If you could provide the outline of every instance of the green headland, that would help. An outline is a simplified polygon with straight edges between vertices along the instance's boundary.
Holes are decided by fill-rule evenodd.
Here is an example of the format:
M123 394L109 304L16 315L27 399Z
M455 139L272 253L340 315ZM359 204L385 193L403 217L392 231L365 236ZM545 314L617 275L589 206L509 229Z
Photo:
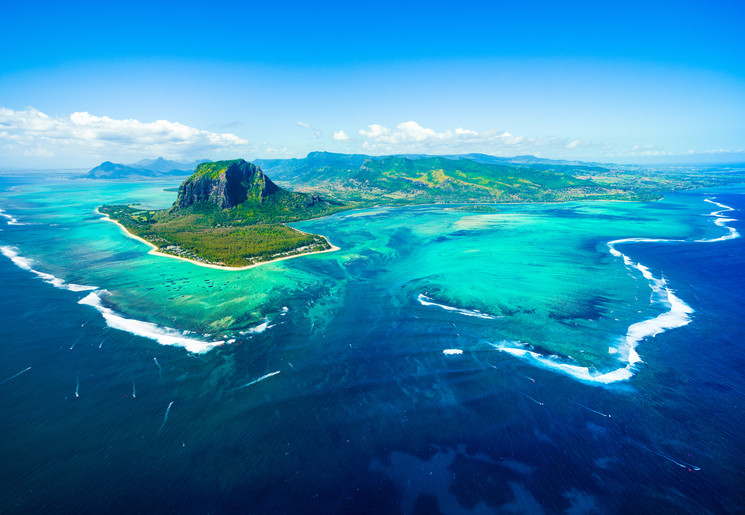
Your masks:
M120 224L129 232L155 246L158 252L210 265L242 268L263 262L333 249L331 245L323 236L304 233L284 224L290 222L326 216L345 208L341 203L326 201L317 195L292 192L277 186L256 166L243 160L209 162L198 166L193 175L184 181L179 188L177 200L171 208L163 210L143 210L136 206L120 205L107 205L99 207L99 211Z
M643 201L659 199L668 191L718 185L743 180L741 174L718 174L678 171L649 171L629 168L614 169L605 165L544 160L530 156L503 158L478 154L458 156L393 156L377 157L315 152L302 159L258 160L280 183L301 191L291 191L276 184L255 164L242 159L201 163L179 188L177 200L170 209L146 210L130 205L103 205L98 210L120 224L129 232L153 245L158 252L210 265L241 268L264 262L333 249L325 237L301 232L285 224L329 215L342 210L380 205L404 205L429 203L480 204L467 209L488 212L495 209L485 204L512 202L557 202L579 200L614 200Z

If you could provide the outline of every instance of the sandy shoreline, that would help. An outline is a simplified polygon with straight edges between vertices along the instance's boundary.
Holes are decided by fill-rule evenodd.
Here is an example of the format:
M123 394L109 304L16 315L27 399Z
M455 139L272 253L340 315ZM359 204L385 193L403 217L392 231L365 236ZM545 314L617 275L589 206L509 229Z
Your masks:
M122 224L112 219L108 215L101 213L96 207L95 213L101 216L103 220L113 223L120 227L126 236L148 245L151 249L148 254L175 259L187 262L198 266L227 271L241 271L248 270L263 265L294 258L337 251L341 249L330 243L325 236L321 235L331 246L331 248L323 251L319 251L307 252L265 261L242 267L230 267L199 262L187 258L159 252L157 246L146 240L129 232Z

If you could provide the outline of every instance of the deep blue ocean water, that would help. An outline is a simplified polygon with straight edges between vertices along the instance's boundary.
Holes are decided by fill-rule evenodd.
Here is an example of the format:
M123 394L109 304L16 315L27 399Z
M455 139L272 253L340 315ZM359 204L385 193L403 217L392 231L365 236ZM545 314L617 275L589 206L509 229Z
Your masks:
M622 251L668 281L695 311L690 324L645 340L640 348L644 360L632 380L613 387L589 385L497 352L475 351L460 359L420 351L426 346L479 335L417 316L391 319L372 303L351 301L382 296L371 271L348 294L347 305L324 331L328 353L304 351L304 338L286 325L256 336L249 345L197 355L108 327L97 311L76 302L83 295L53 287L4 258L0 262L2 284L0 390L0 512L56 512L413 513L733 513L745 511L745 348L745 238L712 243L626 243ZM282 367L282 378L294 373L290 389L222 388L225 379L243 371L248 379L258 378L254 370L272 371L288 349L309 360ZM725 191L716 194L717 201L734 208L732 218L743 219L745 195ZM728 223L745 234L745 222Z

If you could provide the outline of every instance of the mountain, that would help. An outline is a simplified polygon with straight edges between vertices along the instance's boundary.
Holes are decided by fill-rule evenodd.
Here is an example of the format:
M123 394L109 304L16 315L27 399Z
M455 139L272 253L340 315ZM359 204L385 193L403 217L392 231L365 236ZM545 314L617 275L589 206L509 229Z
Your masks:
M281 188L265 175L259 167L242 159L225 161L210 162L199 165L193 174L183 182L179 188L177 199L171 211L175 215L196 209L202 212L210 211L225 224L232 221L251 219L265 223L280 223L322 216L339 209L340 203L327 201L316 195L294 192Z
M125 179L151 177L155 176L156 173L148 169L138 168L122 164L114 163L106 161L100 165L92 169L86 174L80 177L91 179Z
M281 159L266 160L258 159L253 161L277 180L301 184L311 184L320 180L336 178L343 171L350 172L357 169L366 161L375 158L362 154L343 154L327 152L311 152L305 158Z
M628 188L619 188L594 182L590 176L609 172L607 168L585 163L546 160L532 156L520 156L509 158L475 154L445 156L405 155L376 157L357 154L336 154L325 152L314 152L302 159L272 160L262 161L279 183L308 191L321 192L327 196L350 202L369 203L455 203L541 201L557 201L594 198L637 198Z
M174 161L165 159L162 157L155 159L145 159L141 160L136 163L129 165L133 167L147 169L157 172L180 172L191 173L201 164L210 161L205 159L190 162Z
M232 161L220 161L200 165L191 176L182 183L179 189L176 205L180 208L185 208L198 203L212 203L217 205L222 209L230 209L244 203L250 198L254 200L262 201L271 195L279 192L280 188L264 175L259 167L241 159Z
M160 252L208 264L235 267L249 266L264 261L329 250L333 248L323 236L305 233L289 227L284 223L327 215L347 208L340 203L327 201L316 195L289 191L278 186L267 177L259 167L242 159L226 161L208 162L199 165L191 176L181 184L176 201L170 209L158 210L143 210L136 206L114 205L100 206L99 211L122 225L130 232L152 243Z
M174 161L170 161L161 157L156 159L145 159L129 165L124 164L114 163L107 161L92 169L87 173L79 177L89 179L107 179L111 180L128 179L135 179L140 180L150 178L164 178L176 176L183 176L191 174L197 165L206 161L202 160L191 163Z

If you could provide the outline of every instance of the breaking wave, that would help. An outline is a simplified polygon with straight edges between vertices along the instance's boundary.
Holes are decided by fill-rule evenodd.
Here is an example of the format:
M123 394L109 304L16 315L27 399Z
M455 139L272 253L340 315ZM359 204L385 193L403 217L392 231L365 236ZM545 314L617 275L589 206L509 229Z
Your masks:
M0 246L0 252L12 261L15 265L36 275L46 282L58 288L76 292L95 290L99 288L95 286L90 286L68 283L61 279L47 273L41 272L32 268L32 261L20 255L17 250L9 246Z
M223 345L226 341L206 341L195 338L188 332L183 332L166 327L162 327L149 322L126 318L103 305L101 295L108 295L107 290L99 290L91 293L79 301L79 304L92 306L101 313L108 326L139 336L155 340L161 345L180 346L193 353L204 353L219 345Z
M674 293L668 286L664 278L656 278L644 264L635 262L616 248L617 244L645 242L688 242L686 240L636 238L627 238L608 242L609 251L614 257L622 258L625 266L638 270L648 282L653 294L653 301L668 309L656 317L635 323L628 327L626 336L619 347L609 349L609 353L617 356L624 366L614 370L603 372L579 365L571 359L563 359L556 356L548 356L535 352L519 342L504 342L493 344L495 348L526 360L539 367L563 373L581 381L595 383L606 384L630 379L634 374L636 364L642 361L636 350L637 345L646 338L653 337L660 333L687 325L691 320L690 316L694 310ZM705 199L708 203L712 203L723 209L712 212L708 216L715 217L714 223L719 226L728 229L729 233L721 237L693 240L697 242L715 242L729 240L739 237L739 232L725 224L736 220L725 216L721 213L735 209L710 199Z
M194 353L204 353L216 346L222 345L225 341L206 341L195 338L189 333L165 327L161 327L153 323L126 318L103 305L101 295L109 294L106 290L102 290L95 286L81 285L67 282L50 274L39 271L33 268L31 259L21 256L15 248L8 246L0 246L0 252L20 268L28 271L39 277L45 282L55 287L74 292L92 291L86 297L79 301L80 304L92 306L101 313L108 326L117 329L157 341L160 345L174 345L183 347L188 351Z
M496 319L497 317L487 314L477 310L470 310L437 303L432 299L423 294L419 294L418 299L421 305L428 306L435 306L445 310L455 312L467 316L485 319Z

